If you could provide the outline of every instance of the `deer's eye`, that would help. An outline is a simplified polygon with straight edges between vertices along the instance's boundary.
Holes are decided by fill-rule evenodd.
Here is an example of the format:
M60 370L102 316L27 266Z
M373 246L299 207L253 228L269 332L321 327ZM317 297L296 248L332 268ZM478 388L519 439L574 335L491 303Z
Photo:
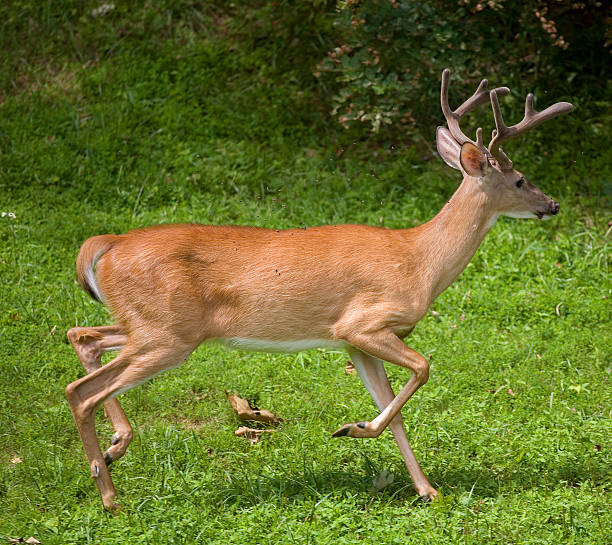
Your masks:
M523 185L525 181L524 178L520 178L520 179L516 181L516 187L519 188Z

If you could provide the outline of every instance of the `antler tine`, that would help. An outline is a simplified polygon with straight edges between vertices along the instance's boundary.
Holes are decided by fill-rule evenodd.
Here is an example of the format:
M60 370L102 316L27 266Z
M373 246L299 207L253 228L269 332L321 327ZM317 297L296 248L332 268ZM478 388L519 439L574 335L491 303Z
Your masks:
M451 134L458 143L462 144L469 141L486 151L486 147L482 142L482 137L477 135L477 141L475 142L464 134L459 125L459 121L464 115L478 106L488 101L490 92L487 87L488 83L487 79L482 80L474 94L455 110L451 111L448 100L448 91L450 76L450 71L447 67L442 74L441 95L441 107ZM509 93L509 89L505 87L501 87L494 90L502 96Z
M478 128L476 132L477 134L477 138L476 142L478 147L484 147L483 139L482 134L482 128Z
M488 83L488 79L483 79L474 94L460 106L455 110L455 114L461 117L476 107L489 101L489 94L490 92L487 87ZM509 93L509 89L506 87L499 87L494 90L501 96L505 96Z
M517 124L509 127L504 124L498 99L498 94L495 90L490 92L490 97L496 128L493 134L491 142L488 149L490 153L498 162L503 170L512 168L512 162L501 149L500 144L531 129L536 127L547 120L572 110L574 106L567 102L560 102L552 105L541 112L537 112L534 108L533 104L534 100L534 96L531 92L527 95L525 105L525 114L523 120Z
M513 163L502 150L500 147L501 142L510 137L503 138L507 134L508 128L504 123L496 91L491 91L490 95L490 99L492 107L496 129L492 130L492 139L488 148L490 154L496 159L502 170L507 170L513 168ZM530 100L528 95L527 102Z

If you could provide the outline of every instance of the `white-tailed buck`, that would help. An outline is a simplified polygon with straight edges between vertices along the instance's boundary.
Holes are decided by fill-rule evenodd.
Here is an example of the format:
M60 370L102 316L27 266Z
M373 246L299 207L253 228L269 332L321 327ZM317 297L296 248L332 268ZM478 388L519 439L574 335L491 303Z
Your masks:
M451 199L435 217L419 227L395 230L364 225L334 225L283 230L236 226L164 225L135 230L121 235L92 236L81 246L76 265L79 282L87 292L110 307L117 325L98 327L75 327L67 335L88 375L67 386L66 394L105 508L115 508L116 493L107 467L124 454L132 438L132 428L115 397L166 370L181 364L201 342L214 341L241 349L292 352L319 346L347 349L361 378L381 412L373 421L343 424L333 435L366 438L378 437L387 426L391 429L419 495L430 500L438 494L426 478L411 449L402 423L401 408L429 378L428 361L403 342L432 303L460 274L499 215L544 219L558 213L560 206L516 171L499 144L573 108L568 102L557 103L538 113L533 108L533 95L527 95L524 120L508 128L503 122L497 98L510 92L505 87L489 90L484 79L473 96L453 111L448 104L449 70L442 73L441 106L448 126L437 128L437 149L447 164L463 173L463 181ZM474 142L463 133L458 123L468 111L488 101L492 105L496 128L488 148L483 145L481 128ZM115 431L109 448L102 454L95 431L94 415L102 403ZM386 376L383 362L393 363L412 372L407 384L395 395ZM101 355L108 351L120 351L115 359L101 367Z

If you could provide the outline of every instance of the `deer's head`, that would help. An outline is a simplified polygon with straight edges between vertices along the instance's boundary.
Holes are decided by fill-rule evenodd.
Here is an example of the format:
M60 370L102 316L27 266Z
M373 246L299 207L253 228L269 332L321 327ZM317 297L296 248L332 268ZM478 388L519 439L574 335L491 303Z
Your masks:
M537 113L533 106L533 94L527 94L524 119L517 124L509 127L504 124L497 97L509 94L509 89L505 87L488 90L486 78L482 81L474 94L454 111L450 109L448 102L448 89L450 72L447 68L442 74L441 103L442 110L447 122L447 127L437 127L437 149L442 158L449 166L462 171L465 177L473 178L487 194L496 214L522 218L547 218L558 213L559 204L546 195L538 188L527 180L523 174L514 169L512 162L500 147L502 143L523 133L549 119L572 110L573 106L566 102L559 102ZM482 129L477 130L476 141L471 140L460 130L459 121L465 114L479 105L491 101L496 128L488 147L483 144Z

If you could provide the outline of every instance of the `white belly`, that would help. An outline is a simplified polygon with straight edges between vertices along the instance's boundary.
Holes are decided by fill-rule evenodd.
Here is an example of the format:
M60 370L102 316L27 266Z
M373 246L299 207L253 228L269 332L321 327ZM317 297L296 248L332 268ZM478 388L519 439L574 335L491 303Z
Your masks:
M291 341L275 341L262 339L244 338L219 338L211 340L231 348L250 351L290 353L317 348L329 348L342 349L346 347L346 343L342 341L332 341L320 339L306 339Z

